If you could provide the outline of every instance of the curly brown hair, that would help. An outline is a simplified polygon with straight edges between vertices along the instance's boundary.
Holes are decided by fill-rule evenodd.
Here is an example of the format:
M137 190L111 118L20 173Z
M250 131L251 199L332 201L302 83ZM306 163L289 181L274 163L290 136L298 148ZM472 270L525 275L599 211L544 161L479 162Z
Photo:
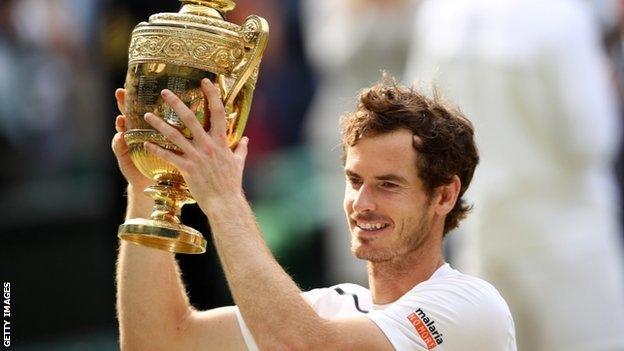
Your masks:
M459 222L466 217L471 208L462 197L469 186L479 159L478 152L474 139L474 129L472 124L455 106L443 101L435 89L432 99L414 89L399 85L394 78L384 77L380 83L362 91L359 95L356 112L346 114L341 118L343 159L345 159L347 148L354 145L362 137L378 135L402 129L410 130L419 140L415 142L414 147L419 155L416 167L419 175L429 196L433 195L437 187L452 183L453 176L457 175L462 183L457 201L454 207L445 218L444 235L458 226Z

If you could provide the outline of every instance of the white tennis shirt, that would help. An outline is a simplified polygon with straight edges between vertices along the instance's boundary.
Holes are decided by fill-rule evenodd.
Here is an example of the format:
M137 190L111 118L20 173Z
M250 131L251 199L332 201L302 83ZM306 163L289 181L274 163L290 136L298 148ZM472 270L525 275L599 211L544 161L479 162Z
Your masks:
M327 288L316 289L302 293L305 299L321 317L331 319L359 316L364 316L372 320L386 336L396 350L465 351L469 350L490 351L516 351L514 324L507 304L494 287L481 279L464 274L444 264L427 280L420 283L395 302L382 306L377 306L372 303L372 297L369 289L353 284L341 284ZM258 348L237 307L236 312L240 328L248 349L254 351Z

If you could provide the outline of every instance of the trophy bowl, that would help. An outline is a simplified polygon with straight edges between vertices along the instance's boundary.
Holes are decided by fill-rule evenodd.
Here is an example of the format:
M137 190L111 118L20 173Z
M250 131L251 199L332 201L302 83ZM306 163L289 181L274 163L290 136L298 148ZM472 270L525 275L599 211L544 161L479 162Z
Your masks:
M194 113L205 129L209 130L209 119L205 118L206 103L199 84L203 78L208 78L219 87L227 118L227 136L230 147L235 147L242 136L249 113L261 59L268 40L268 24L263 18L253 15L249 16L242 25L226 22L224 15L235 7L234 0L180 0L182 7L178 13L160 13L150 16L149 21L139 23L132 32L128 56L128 69L124 86L126 90L125 102L126 130L124 137L130 151L130 156L137 169L155 183L144 191L155 200L155 204L149 219L129 219L119 227L118 238L137 244L177 253L204 253L207 241L200 232L180 222L181 207L186 203L195 203L182 176L175 166L148 152L144 147L144 142L148 141L175 152L181 152L177 146L144 121L143 117L148 111L155 114L190 138L190 133L170 106L163 101L160 92L166 88L175 93Z

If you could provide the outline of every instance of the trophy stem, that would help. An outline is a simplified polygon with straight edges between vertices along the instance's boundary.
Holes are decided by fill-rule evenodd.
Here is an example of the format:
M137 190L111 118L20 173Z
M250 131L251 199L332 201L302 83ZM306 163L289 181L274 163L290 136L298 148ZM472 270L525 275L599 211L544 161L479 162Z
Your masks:
M201 253L205 252L207 242L198 231L182 224L180 220L181 207L185 204L194 202L186 186L181 183L167 180L159 180L156 184L145 189L145 193L154 199L155 203L151 214L150 219L130 219L119 227L118 236L122 239L140 245L178 253Z
M164 221L177 224L181 223L180 218L181 208L184 204L196 202L192 198L187 188L180 183L168 181L158 181L156 184L145 189L146 194L154 199L155 203L150 219Z

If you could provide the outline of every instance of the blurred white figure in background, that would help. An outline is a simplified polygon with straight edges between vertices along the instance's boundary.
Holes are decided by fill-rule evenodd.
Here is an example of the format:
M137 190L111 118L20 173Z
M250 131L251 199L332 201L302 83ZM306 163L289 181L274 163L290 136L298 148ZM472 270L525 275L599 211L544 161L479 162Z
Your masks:
M621 0L583 0L588 4L592 11L597 21L599 26L599 30L603 32L607 32L619 26L619 20L621 4Z
M481 276L493 283L509 303L517 328L518 349L522 351L624 350L624 278L621 243L619 237L617 188L612 173L612 160L618 143L619 127L614 92L609 84L605 57L601 47L596 19L584 2L571 0L433 0L423 2L415 22L414 40L406 74L406 81L434 82L446 96L454 100L474 122L481 159L471 192L475 207L471 220L467 221L462 245L456 250L466 256L457 263L466 271Z
M312 153L318 172L316 176L324 192L321 213L327 263L327 279L331 282L350 281L366 285L367 277L364 264L349 254L350 241L342 206L344 190L344 173L340 164L339 131L335 126L342 113L353 109L355 102L354 97L361 88L379 80L382 69L397 74L404 70L409 43L408 38L413 19L412 5L416 0L304 0L302 6L302 20L307 56L319 78L316 95L310 107L305 124L305 138Z

